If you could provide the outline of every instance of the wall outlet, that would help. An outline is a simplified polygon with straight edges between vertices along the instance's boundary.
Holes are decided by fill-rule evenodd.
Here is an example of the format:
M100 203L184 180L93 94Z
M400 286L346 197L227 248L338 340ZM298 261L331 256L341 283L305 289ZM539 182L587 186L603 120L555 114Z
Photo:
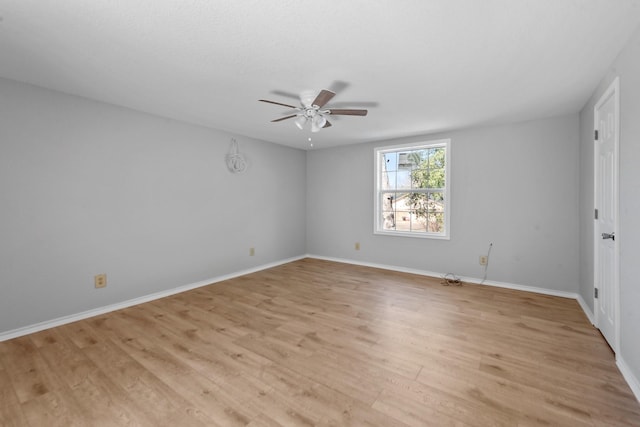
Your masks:
M488 257L484 255L480 255L482 256L479 256L479 264L483 266L487 265L488 263Z
M355 250L358 251L360 250L360 244L361 243L357 242L355 244Z
M255 249L256 248L252 247L250 248L249 249L249 255L251 256L255 256Z
M99 274L95 276L94 277L94 284L95 288L103 288L107 286L107 275L105 274Z

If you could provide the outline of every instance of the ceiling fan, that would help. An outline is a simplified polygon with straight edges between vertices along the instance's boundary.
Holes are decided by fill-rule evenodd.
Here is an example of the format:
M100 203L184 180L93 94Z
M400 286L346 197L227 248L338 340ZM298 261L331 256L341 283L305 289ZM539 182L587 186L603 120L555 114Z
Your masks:
M298 128L302 130L307 122L310 122L312 132L318 132L320 129L332 126L330 122L326 119L328 115L343 115L366 116L369 111L361 109L344 109L322 108L335 96L334 92L327 90L321 90L316 96L314 91L303 91L300 95L301 108L291 105L273 101L261 99L259 101L287 107L298 110L295 114L291 114L277 119L272 120L272 122L277 122L296 117L295 123Z

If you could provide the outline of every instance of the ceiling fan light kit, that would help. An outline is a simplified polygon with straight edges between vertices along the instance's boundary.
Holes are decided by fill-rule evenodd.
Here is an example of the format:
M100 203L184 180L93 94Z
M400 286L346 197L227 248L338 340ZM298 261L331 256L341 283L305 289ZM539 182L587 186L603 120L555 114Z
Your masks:
M298 116L298 117L295 121L296 126L301 130L303 129L307 119L304 115L300 115L302 116Z
M311 131L315 133L319 131L326 125L327 121L323 115L321 114L316 114L316 116L311 119Z
M296 117L295 124L299 129L303 130L308 121L311 125L311 132L315 133L324 128L332 126L326 116L331 115L347 115L366 116L369 111L361 109L330 109L332 108L322 109L335 95L334 91L322 90L316 96L314 91L303 91L300 95L300 107L273 101L261 99L258 101L287 107L297 110L296 114L291 114L271 121L278 122Z

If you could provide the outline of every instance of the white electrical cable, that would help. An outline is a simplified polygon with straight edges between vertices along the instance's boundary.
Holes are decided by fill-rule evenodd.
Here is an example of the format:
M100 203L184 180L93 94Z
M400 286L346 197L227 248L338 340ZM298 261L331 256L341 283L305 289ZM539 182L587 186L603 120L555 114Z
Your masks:
M456 276L455 274L451 273L446 273L446 274L442 276L443 282L441 283L445 286L453 285L457 286L461 286L462 284L461 279Z
M480 284L484 284L485 281L487 277L487 271L489 263L489 259L493 243L490 243L488 249L486 257L486 262L484 266L484 275L482 280Z

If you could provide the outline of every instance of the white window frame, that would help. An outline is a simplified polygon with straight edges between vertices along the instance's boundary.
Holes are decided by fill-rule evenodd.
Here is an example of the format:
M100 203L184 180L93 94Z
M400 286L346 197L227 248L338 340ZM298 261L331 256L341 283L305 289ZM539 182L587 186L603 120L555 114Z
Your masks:
M435 140L398 145L378 147L374 148L374 160L375 164L374 171L374 234L380 235L435 239L450 240L450 236L451 224L450 220L451 204L450 193L451 183L450 179L451 171L451 158L450 139ZM393 190L383 189L381 184L382 178L382 161L381 156L386 153L429 148L445 147L445 189ZM415 192L426 193L433 190L442 191L444 199L444 233L389 230L383 229L383 225L381 199L381 194L390 192L407 193Z

